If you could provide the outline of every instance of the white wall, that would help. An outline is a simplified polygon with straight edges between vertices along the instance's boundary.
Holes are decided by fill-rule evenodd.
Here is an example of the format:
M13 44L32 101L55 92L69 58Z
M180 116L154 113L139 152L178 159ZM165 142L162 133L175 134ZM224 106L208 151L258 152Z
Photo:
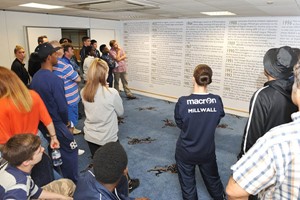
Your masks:
M40 14L26 13L22 12L0 11L0 42L1 46L0 51L0 66L4 66L10 68L11 64L15 58L13 51L16 44L20 45L26 48L27 58L28 60L29 54L27 44L26 31L25 26L47 27L74 28L84 28L88 29L92 28L103 29L110 29L115 30L115 35L117 40L121 40L122 27L123 27L122 23L117 21L105 20L88 18L78 17L62 16L58 15ZM44 34L47 35L47 33ZM51 40L51 38L48 39Z
M268 79L264 76L263 61L263 56L268 49L287 45L293 47L300 48L300 17L233 17L231 18L180 19L154 20L146 20L126 21L123 25L123 34L124 46L127 56L127 62L129 82L129 86L134 92L169 100L177 101L177 98L183 95L189 95L192 91L193 86L192 77L194 68L199 64L207 64L213 69L213 82L208 88L210 92L221 96L225 107L231 113L245 116L248 115L249 102L254 92L263 85Z

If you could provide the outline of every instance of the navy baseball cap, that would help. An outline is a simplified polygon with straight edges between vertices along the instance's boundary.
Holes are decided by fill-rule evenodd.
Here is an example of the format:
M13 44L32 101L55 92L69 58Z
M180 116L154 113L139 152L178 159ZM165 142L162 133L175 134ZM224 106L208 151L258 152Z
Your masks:
M41 58L45 58L49 55L50 55L60 49L62 48L60 47L55 47L55 48L49 43L44 43L39 45L38 45L35 50L35 51L38 55Z

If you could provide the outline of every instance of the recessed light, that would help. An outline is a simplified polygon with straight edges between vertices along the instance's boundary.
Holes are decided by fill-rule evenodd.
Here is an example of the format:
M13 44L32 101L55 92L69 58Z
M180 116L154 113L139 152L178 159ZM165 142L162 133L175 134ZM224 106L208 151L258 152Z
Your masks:
M203 14L211 16L220 16L231 15L235 15L237 14L227 11L217 11L215 12L200 12Z
M60 6L52 5L44 4L32 3L28 3L26 4L22 4L18 6L27 7L37 8L46 9L59 9L64 7L65 6Z

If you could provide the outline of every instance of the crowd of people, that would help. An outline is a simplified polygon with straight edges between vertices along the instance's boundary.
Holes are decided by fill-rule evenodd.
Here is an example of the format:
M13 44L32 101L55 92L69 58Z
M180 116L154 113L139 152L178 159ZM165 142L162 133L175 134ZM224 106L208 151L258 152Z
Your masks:
M125 114L119 87L120 78L127 99L136 99L128 87L125 52L114 39L109 42L111 49L102 43L98 49L97 41L86 37L81 38L83 46L80 52L80 64L77 60L71 40L67 38L49 42L47 36L40 36L38 40L38 45L29 58L28 73L24 63L25 49L17 44L14 51L16 57L10 69L0 66L0 151L2 156L0 161L5 163L0 170L0 199L100 199L125 199L148 200L146 197L130 198L129 193L139 186L139 179L131 179L129 175L127 154L119 141L118 117ZM237 163L232 166L232 174L225 189L220 179L215 151L216 147L214 139L215 131L221 119L225 114L221 96L209 93L208 86L212 83L213 69L205 64L196 65L193 74L193 92L188 96L181 96L175 106L174 115L176 124L181 131L176 144L175 159L183 200L198 200L195 169L198 166L208 192L214 200L235 199L299 199L300 194L300 127L298 122L300 118L300 50L287 46L269 49L263 57L264 73L268 80L263 87L256 91L250 101L249 116L245 129L240 152L237 156ZM74 135L83 132L92 156L91 168L79 176L78 172L78 156L84 153L79 151ZM60 149L62 164L58 166L53 166L49 154L56 149ZM78 106L81 102L84 108L85 118L83 131L77 129L79 115ZM48 153L41 144L41 136L49 142ZM78 84L84 82L81 91ZM44 171L45 177L39 173Z

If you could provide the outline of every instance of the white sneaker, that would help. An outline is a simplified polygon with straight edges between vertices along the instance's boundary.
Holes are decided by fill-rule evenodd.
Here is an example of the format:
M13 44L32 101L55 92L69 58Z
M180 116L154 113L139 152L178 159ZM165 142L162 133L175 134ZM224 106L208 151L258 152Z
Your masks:
M85 153L85 151L81 149L78 149L78 155L81 155Z

